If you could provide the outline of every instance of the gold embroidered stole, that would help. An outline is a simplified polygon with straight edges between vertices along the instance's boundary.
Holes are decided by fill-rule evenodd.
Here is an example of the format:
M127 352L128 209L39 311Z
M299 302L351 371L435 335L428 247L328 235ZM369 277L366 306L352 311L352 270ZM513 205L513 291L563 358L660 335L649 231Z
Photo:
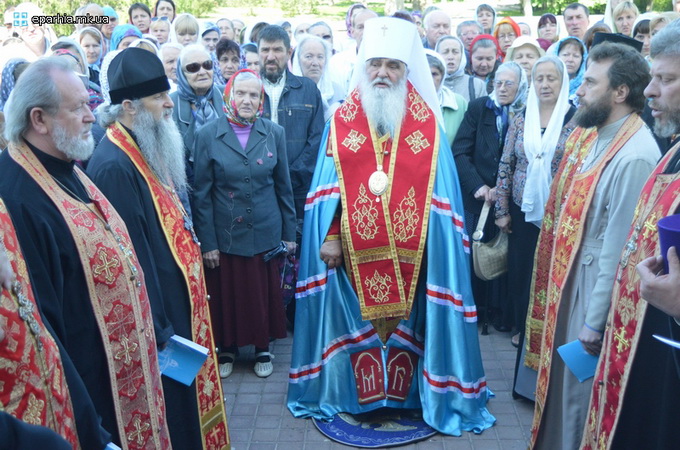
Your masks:
M146 182L152 196L157 215L176 263L182 271L190 300L192 337L193 341L209 349L210 355L197 376L196 383L199 416L204 449L217 449L230 448L229 434L221 384L217 367L217 361L208 306L208 298L204 278L202 258L199 245L193 240L191 230L186 229L180 200L170 187L164 185L151 170L134 140L120 123L116 123L107 129L107 137L129 157Z
M72 235L84 273L93 310L102 339L110 377L112 394L122 447L126 449L170 448L170 441L165 416L165 407L158 363L151 311L142 272L133 249L125 224L110 203L91 181L76 167L75 172L92 200L92 208L67 194L53 179L31 150L24 144L20 146L9 145L10 155L42 189L61 213Z
M634 214L633 226L621 256L612 298L612 306L608 319L609 325L603 340L603 352L594 381L589 413L585 430L583 445L588 449L607 449L611 447L632 365L636 353L647 305L640 297L639 277L636 271L636 265L643 260L659 253L657 230L657 223L659 219L674 213L680 204L680 174L664 174L668 164L673 155L680 150L680 144L676 144L662 159L644 186ZM639 385L632 389L640 389Z
M0 296L0 323L6 335L0 343L0 409L26 423L48 427L63 437L76 449L80 448L72 404L65 378L59 348L43 323L35 300L26 266L13 225L3 201L0 198L0 252L4 244L16 280L11 292L3 289Z
M552 255L549 263L550 269L545 296L545 306L536 303L532 304L532 319L543 317L544 322L536 390L536 402L534 418L532 426L532 444L535 442L540 426L548 390L551 364L554 350L554 338L559 308L563 291L583 238L587 216L600 177L611 160L625 144L644 124L638 114L631 114L618 131L604 154L592 168L582 173L572 167L577 162L581 165L588 152L580 152L580 158L567 159L565 170L559 182L564 181L562 193L566 196L560 205L559 198L552 199L552 195L558 192L551 189L551 197L548 203L554 203L556 209L560 209L557 221L554 225L554 230ZM587 149L592 150L593 139ZM564 179L565 174L570 174L569 179ZM586 130L584 133L593 133ZM572 141L570 136L568 143ZM533 316L538 313L538 317Z
M406 116L401 126L396 129L392 140L386 142L376 135L375 126L369 122L363 110L358 89L354 90L346 102L341 106L332 119L330 145L337 171L343 207L341 222L342 239L347 266L358 296L363 320L409 317L423 257L439 147L439 128L433 113L410 83L408 88ZM390 182L388 189L382 196L376 196L368 190L368 179L381 161Z

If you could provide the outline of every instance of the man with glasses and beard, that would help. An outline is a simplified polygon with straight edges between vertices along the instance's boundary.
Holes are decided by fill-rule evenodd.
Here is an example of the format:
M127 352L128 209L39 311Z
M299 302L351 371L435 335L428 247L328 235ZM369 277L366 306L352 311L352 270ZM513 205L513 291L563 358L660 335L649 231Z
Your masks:
M186 198L187 186L182 138L172 117L173 103L168 94L169 84L162 64L158 58L150 58L144 49L130 48L115 56L108 69L111 104L102 105L99 118L101 126L107 129L106 136L98 146L88 166L88 173L120 213L128 229L145 275L153 315L156 338L160 347L164 346L173 335L179 335L209 349L209 357L191 386L187 386L167 377L163 377L168 422L173 448L225 448L229 440L222 393L209 318L200 247L189 216L182 205L181 198ZM206 415L212 415L208 426L202 426L206 421Z
M443 433L459 436L463 430L479 432L493 425L495 420L485 407L489 396L481 362L476 323L477 316L471 291L468 260L469 240L464 231L462 200L456 168L442 128L439 105L422 44L415 25L397 18L375 18L367 22L354 73L351 94L327 124L310 192L307 197L300 272L297 285L297 309L292 361L289 376L288 407L294 416L328 420L338 413L362 414L381 408L422 409L424 422Z
M532 448L578 449L581 443L593 378L580 383L556 351L558 347L570 343L597 357L600 353L619 257L624 246L639 194L660 153L653 136L640 117L645 101L643 91L650 79L648 65L639 52L627 45L605 42L594 47L589 55L584 81L576 93L579 97L579 108L574 118L578 126L567 140L561 167L552 182L538 243L527 332L527 365L538 370L535 411L532 429Z
M106 430L118 446L163 447L170 445L160 373L158 369L156 338L149 331L153 325L151 306L144 284L145 278L122 219L101 192L75 165L76 160L88 160L94 146L91 129L94 118L87 105L89 96L82 82L62 58L44 58L30 65L19 79L7 102L5 136L10 143L8 150L0 154L0 193L13 220L40 311L72 361ZM79 436L83 448L103 448L102 443L95 444ZM76 423L79 434L87 430L86 424ZM39 410L40 402L33 398L33 410ZM77 413L79 401L73 401Z
M672 147L655 168L642 190L624 249L621 255L603 347L603 352L593 385L592 398L583 443L584 448L647 449L669 449L677 447L677 434L680 417L680 370L678 366L678 351L654 339L655 334L680 340L678 281L677 244L668 256L669 273L665 275L655 224L660 218L678 213L680 181L680 58L680 22L674 21L653 37L651 44L651 81L645 90L654 119L654 131L659 136L672 139Z

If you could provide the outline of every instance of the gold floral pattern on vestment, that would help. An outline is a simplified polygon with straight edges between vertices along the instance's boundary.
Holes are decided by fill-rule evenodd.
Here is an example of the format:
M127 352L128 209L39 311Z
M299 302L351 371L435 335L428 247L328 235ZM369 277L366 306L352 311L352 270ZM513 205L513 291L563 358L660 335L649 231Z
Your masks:
M415 196L415 188L412 186L405 197L400 202L393 215L393 227L395 240L401 242L405 242L416 236L420 219L419 211L417 207Z
M635 305L631 298L627 295L620 298L618 304L618 312L620 316L622 322L624 326L628 326L629 322L634 318L636 314L636 310Z
M417 154L431 145L430 143L419 129L404 139L409 144L411 151L415 154Z
M354 120L358 112L359 107L355 99L356 91L346 99L339 111L339 115L346 123Z
M387 302L389 299L390 288L392 284L392 278L389 274L380 275L376 269L374 275L366 279L364 283L368 289L368 292L374 302L380 304Z
M372 239L377 235L378 231L377 218L378 220L378 211L371 200L367 195L365 186L362 182L359 187L359 194L353 204L354 211L351 216L354 226L356 232L359 237L364 240L368 240Z
M28 405L22 417L23 421L29 424L36 425L41 425L42 423L41 418L43 410L45 406L44 400L38 398L31 392L28 399Z
M431 115L430 109L429 109L424 101L421 96L414 91L411 91L408 95L410 102L409 111L411 114L413 119L420 122L425 122Z

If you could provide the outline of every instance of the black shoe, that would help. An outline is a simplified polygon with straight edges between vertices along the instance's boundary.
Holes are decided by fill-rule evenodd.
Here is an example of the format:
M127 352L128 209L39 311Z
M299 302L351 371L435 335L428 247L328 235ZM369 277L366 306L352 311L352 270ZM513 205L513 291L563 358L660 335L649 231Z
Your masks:
M496 331L501 332L510 332L512 328L508 326L500 324L495 324L494 322L493 326Z

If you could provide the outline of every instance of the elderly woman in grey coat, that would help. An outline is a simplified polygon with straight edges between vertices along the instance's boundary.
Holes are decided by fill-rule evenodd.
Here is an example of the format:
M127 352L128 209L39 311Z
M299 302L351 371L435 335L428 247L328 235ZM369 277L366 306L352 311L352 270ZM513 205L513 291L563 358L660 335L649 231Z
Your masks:
M201 244L206 271L206 284L211 297L210 308L215 339L220 349L220 374L224 379L231 374L238 347L254 344L256 352L255 374L260 377L268 377L273 371L269 346L270 339L286 337L285 317L282 296L278 257L295 250L295 214L293 196L288 167L284 129L278 125L261 117L264 93L261 80L255 72L244 68L232 76L226 87L224 113L198 130L194 147L195 166L194 215L195 228Z

